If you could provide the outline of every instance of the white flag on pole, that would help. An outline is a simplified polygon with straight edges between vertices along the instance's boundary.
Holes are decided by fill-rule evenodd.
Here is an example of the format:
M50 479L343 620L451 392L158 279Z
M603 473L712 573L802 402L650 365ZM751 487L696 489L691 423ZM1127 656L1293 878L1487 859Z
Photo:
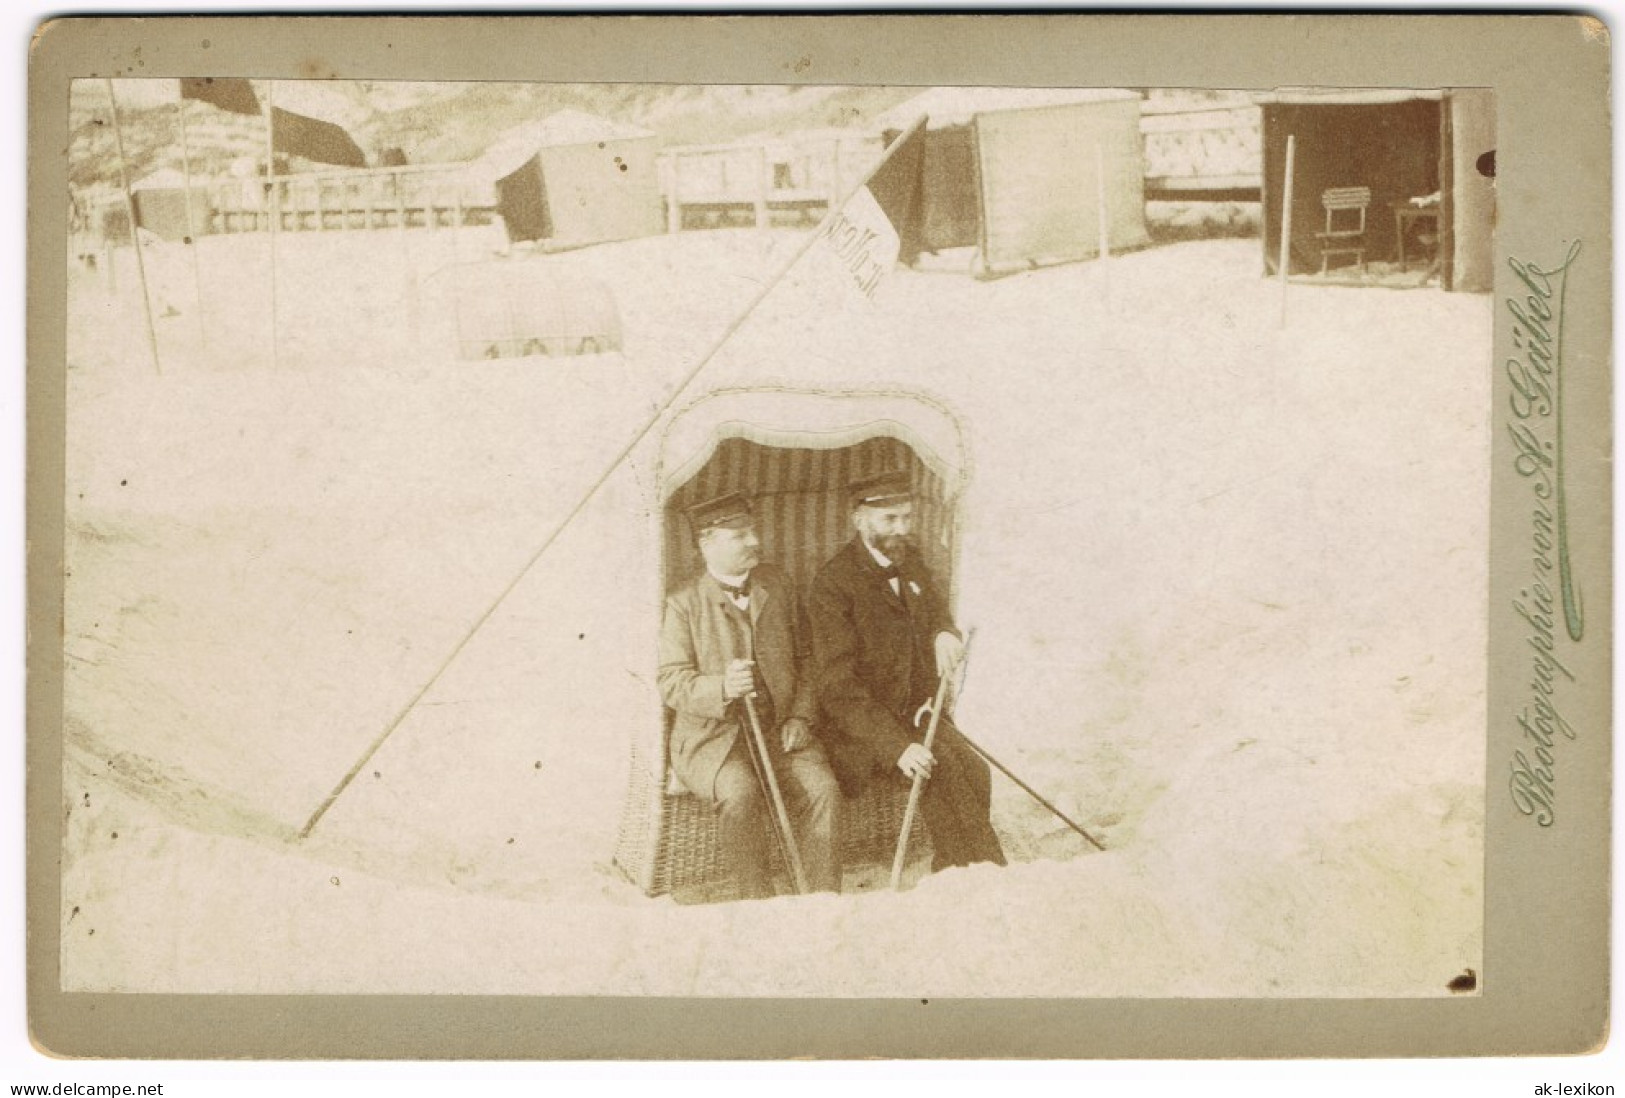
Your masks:
M841 210L821 228L819 245L829 252L845 271L861 294L871 300L884 277L897 263L901 244L898 231L868 188L859 189Z

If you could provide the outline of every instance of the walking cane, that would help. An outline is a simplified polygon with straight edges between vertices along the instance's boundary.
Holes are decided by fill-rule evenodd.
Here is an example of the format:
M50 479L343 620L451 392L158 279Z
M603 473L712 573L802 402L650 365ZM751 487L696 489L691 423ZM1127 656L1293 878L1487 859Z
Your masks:
M776 777L752 694L744 697L756 757L760 759L759 776L767 788L773 808L777 834L790 868L797 894L806 894L809 890L798 848Z
M965 665L965 654L968 649L969 635L956 667L943 669L934 698L922 706L915 716L915 727L929 713L929 721L923 743L926 750L930 750L938 729L950 682L955 671ZM891 883L892 890L900 890L909 837L925 778L925 774L916 774L913 779L892 868Z
M1087 831L1064 814L1058 808L1035 791L984 749L964 734L961 728L960 736L982 759L1001 772L1041 805L1086 839L1098 849L1104 853L1105 847Z

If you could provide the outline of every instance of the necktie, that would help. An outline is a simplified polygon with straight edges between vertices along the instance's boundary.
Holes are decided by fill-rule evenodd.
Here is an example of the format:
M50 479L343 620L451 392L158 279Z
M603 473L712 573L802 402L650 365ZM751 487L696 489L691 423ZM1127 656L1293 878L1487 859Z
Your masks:
M897 597L902 598L902 583L898 568L894 563L883 567L879 570L892 591Z

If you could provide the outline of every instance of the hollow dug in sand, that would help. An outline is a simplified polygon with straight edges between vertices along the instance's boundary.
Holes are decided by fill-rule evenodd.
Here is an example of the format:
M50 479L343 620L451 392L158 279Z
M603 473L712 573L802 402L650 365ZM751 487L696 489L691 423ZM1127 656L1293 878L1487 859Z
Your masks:
M774 298L689 393L742 384L916 387L952 406L968 423L975 474L964 500L957 614L978 636L960 719L968 732L1105 841L1107 854L1084 853L1009 784L995 784L994 821L1021 861L923 878L914 889L694 908L644 898L609 867L632 730L647 719L657 600L643 452L617 472L396 732L308 841L289 837L627 440L795 238L722 232L683 234L548 258L614 284L626 329L626 355L464 364L410 339L397 296L353 278L377 244L358 233L287 242L282 307L312 316L271 372L247 310L209 330L209 353L173 318L163 378L150 377L138 328L96 323L109 306L96 280L74 282L70 386L63 986L73 990L725 995L1438 996L1465 967L1481 971L1489 300L1476 296L1295 285L1285 331L1249 240L1204 241L979 283L960 274L896 272L868 306L839 315ZM211 317L256 292L252 241L216 240Z

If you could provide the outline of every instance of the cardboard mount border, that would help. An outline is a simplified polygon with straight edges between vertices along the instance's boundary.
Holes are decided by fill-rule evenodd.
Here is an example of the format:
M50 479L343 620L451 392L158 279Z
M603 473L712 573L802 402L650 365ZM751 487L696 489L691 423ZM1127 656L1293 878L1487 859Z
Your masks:
M1608 1027L1612 634L1595 631L1576 655L1571 717L1584 733L1567 747L1564 820L1544 831L1514 811L1503 787L1506 761L1515 749L1520 637L1509 606L1529 533L1505 431L1495 426L1487 805L1485 980L1477 997L1410 1000L689 1000L597 998L90 995L59 991L62 652L67 84L72 78L237 75L252 77L600 82L1169 86L1265 88L1286 85L1495 88L1499 112L1497 256L1556 262L1574 238L1587 246L1569 301L1566 391L1578 568L1594 624L1611 614L1611 218L1608 30L1589 16L1425 16L1389 15L540 16L186 16L59 19L41 24L29 69L28 436L28 886L30 1024L37 1044L61 1056L132 1058L639 1059L1384 1057L1582 1053L1601 1046ZM1503 261L1496 286L1498 359L1511 336L1502 302L1517 290ZM1495 408L1504 408L1507 382L1498 370Z

